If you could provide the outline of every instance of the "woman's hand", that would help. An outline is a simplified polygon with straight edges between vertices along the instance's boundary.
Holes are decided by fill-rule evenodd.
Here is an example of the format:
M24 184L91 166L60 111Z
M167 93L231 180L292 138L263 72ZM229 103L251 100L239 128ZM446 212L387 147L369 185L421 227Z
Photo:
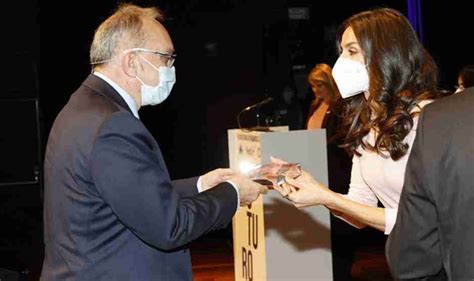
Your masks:
M285 178L285 184L283 184L284 191L291 190L285 197L291 201L297 208L304 208L309 206L318 205L325 205L329 202L332 192L325 186L320 183L316 180L306 171L302 171L301 176L295 179L288 177Z

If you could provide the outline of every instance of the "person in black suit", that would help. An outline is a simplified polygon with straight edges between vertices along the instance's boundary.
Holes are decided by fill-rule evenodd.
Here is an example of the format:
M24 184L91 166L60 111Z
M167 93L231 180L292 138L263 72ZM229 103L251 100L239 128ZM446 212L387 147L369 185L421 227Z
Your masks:
M227 226L239 205L248 205L256 199L259 194L266 191L264 187L228 169L217 169L198 178L171 181L158 144L139 119L138 110L141 106L161 103L167 98L175 81L173 45L167 31L159 21L163 15L155 8L142 8L132 5L121 5L117 11L100 25L95 34L90 53L93 72L72 96L55 121L49 136L45 160L44 227L45 256L41 280L192 280L190 256L187 247L188 243L209 231Z
M458 94L444 98L426 107L420 117L415 140L407 166L404 185L401 195L396 224L386 244L386 255L392 274L396 279L407 280L474 280L474 211L474 169L474 88L469 88Z

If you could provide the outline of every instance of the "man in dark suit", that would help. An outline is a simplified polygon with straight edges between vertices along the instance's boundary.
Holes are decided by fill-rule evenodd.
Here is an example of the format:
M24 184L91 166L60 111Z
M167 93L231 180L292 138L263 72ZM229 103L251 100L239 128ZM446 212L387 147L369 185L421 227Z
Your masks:
M94 71L72 96L55 121L48 140L45 162L44 222L45 256L41 280L85 280L89 281L110 280L192 280L190 256L185 245L207 232L227 226L239 205L247 205L254 201L265 188L228 169L218 169L198 178L171 182L158 145L150 133L139 120L138 111L140 106L158 104L166 99L175 80L173 62L173 45L167 31L157 19L161 18L159 11L151 8L145 9L131 5L123 5L97 28L91 48L91 61Z
M417 133L407 166L404 186L401 196L397 219L386 246L386 255L392 274L396 279L407 280L474 280L474 121L474 88L469 88L462 93L444 98L426 107L420 116Z

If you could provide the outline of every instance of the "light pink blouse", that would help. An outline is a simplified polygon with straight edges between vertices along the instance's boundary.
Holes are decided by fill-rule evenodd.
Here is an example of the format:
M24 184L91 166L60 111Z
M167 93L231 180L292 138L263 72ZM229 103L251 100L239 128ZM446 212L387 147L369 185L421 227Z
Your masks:
M385 208L385 234L388 235L392 230L396 220L398 205L404 181L404 176L408 158L416 135L416 131L418 120L418 116L414 118L414 124L412 129L404 140L409 146L408 153L397 161L392 160L387 153L384 157L375 152L367 151L359 147L358 151L362 154L360 157L354 156L352 161L351 182L348 194L344 196L348 199L364 204L376 207L379 200ZM373 145L375 141L375 133L372 129L369 134L364 138L369 144ZM421 102L417 108L411 112L419 111L427 104L431 102L431 100Z

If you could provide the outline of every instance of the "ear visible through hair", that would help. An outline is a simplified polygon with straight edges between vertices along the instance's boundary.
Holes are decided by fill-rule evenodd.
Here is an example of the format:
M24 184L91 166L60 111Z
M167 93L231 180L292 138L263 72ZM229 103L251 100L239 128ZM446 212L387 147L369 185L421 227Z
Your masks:
M136 77L138 72L138 68L140 67L140 63L138 61L138 56L132 52L126 52L122 57L121 62L121 66L127 76L132 77Z

